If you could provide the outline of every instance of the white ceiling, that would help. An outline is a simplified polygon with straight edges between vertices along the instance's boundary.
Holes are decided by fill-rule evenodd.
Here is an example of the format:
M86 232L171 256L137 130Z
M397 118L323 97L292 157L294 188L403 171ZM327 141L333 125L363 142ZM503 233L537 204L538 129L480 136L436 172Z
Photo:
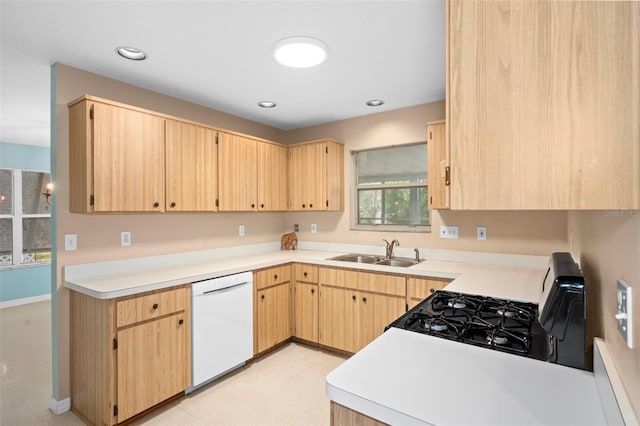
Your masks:
M1 46L0 71L0 141L49 146L50 65L58 62L287 130L444 99L444 0L422 1L142 1L0 1ZM290 69L277 64L271 57L271 46L280 39L293 36L310 36L324 41L330 48L325 64L309 69ZM120 45L137 47L147 52L149 59L141 62L124 60L113 51ZM272 100L278 104L275 109L262 109L257 106L259 100ZM383 107L366 107L365 102L371 99L384 99Z

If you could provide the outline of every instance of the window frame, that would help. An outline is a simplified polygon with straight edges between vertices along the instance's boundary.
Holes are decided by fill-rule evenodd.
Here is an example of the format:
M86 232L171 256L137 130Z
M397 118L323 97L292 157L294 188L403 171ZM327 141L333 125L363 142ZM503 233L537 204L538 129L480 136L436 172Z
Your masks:
M23 203L22 182L23 172L43 173L48 174L51 180L51 172L44 170L0 167L2 169L11 171L12 175L12 200L13 210L12 214L0 214L0 219L12 219L12 264L8 265L0 265L0 270L5 270L50 265L52 260L42 261L37 261L25 263L23 257L23 250L24 246L23 239L23 219L42 218L47 218L51 219L51 206L48 213L41 213L27 214L23 213ZM50 240L51 250L53 256L53 242Z
M425 150L427 145L427 141L389 145L350 151L352 158L352 165L353 173L350 187L351 191L351 201L352 209L350 230L362 231L395 232L431 233L431 210L426 206L429 211L429 225L401 225L379 224L362 224L358 223L359 217L359 190L393 189L394 188L426 188L428 196L428 181L424 183L412 183L390 184L358 186L357 154L363 152L387 149L399 148L416 145L425 145ZM411 210L415 210L418 205L413 205ZM417 197L417 190L414 195Z

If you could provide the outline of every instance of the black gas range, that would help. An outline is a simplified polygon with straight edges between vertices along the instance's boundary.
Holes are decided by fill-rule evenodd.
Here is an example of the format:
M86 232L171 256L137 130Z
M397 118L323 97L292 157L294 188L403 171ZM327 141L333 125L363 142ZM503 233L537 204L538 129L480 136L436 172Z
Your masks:
M459 293L442 290L436 292L389 325L386 329L393 327L527 357L583 369L585 368L585 351L586 287L577 265L568 253L553 253L546 274L541 284L541 298L539 304L507 300L484 296Z

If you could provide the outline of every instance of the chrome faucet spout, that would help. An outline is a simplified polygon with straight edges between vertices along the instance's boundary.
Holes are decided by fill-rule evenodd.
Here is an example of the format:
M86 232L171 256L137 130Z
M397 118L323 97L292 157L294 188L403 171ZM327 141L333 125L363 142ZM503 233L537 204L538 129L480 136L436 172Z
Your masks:
M385 239L382 240L386 243L386 257L387 259L391 259L393 255L393 250L394 246L398 246L400 245L397 239L392 240L391 243Z
M419 250L418 248L414 248L415 254L415 260L416 262L420 262L420 257Z

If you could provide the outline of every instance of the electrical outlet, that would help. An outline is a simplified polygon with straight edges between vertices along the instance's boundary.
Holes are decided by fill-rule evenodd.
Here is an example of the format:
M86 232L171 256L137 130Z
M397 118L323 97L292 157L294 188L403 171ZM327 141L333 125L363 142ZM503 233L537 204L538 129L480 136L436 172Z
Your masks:
M317 224L311 224L311 233L317 233Z
M440 226L440 238L445 239L457 239L458 237L458 227L456 226Z
M129 231L122 231L121 234L121 246L130 246L131 244L131 232Z
M65 244L65 251L73 251L77 250L77 234L65 234L65 240L64 238Z
M245 236L245 226L243 225L239 225L239 236L241 237Z
M633 322L632 313L632 288L628 283L621 279L617 279L617 306L615 318L616 317L618 329L625 341L626 341L629 348L633 348L633 333L632 326Z
M294 224L294 232L299 232L299 224Z
M480 240L485 240L487 239L486 228L487 227L477 227L477 239Z

